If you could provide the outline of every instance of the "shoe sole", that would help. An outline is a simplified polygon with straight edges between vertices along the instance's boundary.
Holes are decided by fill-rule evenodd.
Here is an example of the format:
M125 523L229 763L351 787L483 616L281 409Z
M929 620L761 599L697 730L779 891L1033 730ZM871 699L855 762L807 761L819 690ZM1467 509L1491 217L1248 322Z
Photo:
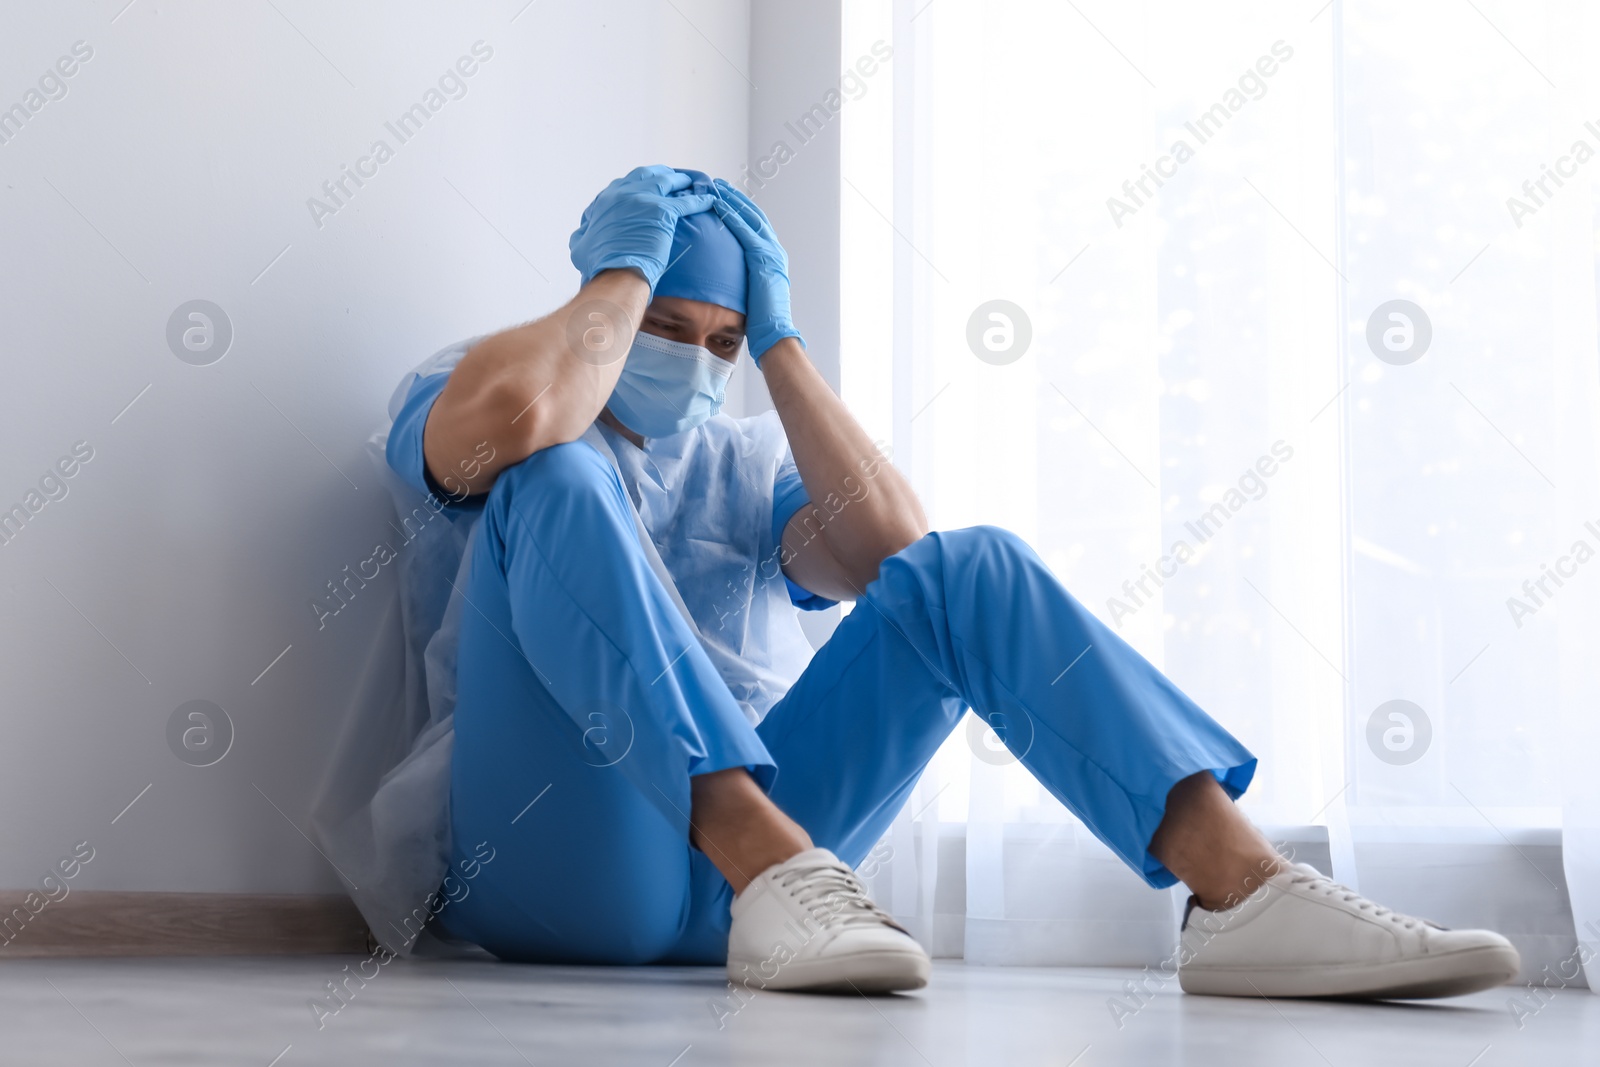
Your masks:
M866 952L835 958L815 960L792 960L779 966L776 975L762 982L760 966L771 961L730 957L728 963L729 981L758 990L831 993L877 994L915 990L926 986L931 973L931 961L925 955L902 952Z
M1504 946L1483 946L1445 954L1377 964L1275 967L1179 967L1179 985L1186 993L1217 996L1299 998L1428 999L1457 996L1498 987L1510 981L1520 971L1520 959L1515 950Z

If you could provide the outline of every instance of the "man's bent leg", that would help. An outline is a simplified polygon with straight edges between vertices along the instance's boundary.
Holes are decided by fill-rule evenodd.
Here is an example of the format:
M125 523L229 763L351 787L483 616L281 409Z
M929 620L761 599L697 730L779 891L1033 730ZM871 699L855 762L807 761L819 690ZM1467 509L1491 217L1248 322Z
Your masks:
M446 928L508 958L580 962L647 963L668 953L702 911L726 915L728 888L705 854L690 847L691 777L741 767L770 780L773 762L646 561L636 538L633 516L612 466L586 443L549 447L502 473L488 500L474 543L460 638L451 799L454 860L481 860L467 896L440 912ZM493 850L493 860L482 864L480 842Z
M1028 547L1005 531L979 528L929 535L883 563L879 576L759 731L781 768L771 795L821 843L856 864L892 821L932 753L969 704L993 725L1024 766L1154 887L1175 880L1151 847L1193 872L1212 866L1198 856L1219 839L1240 858L1256 852L1231 801L1247 786L1256 762L1250 754L1138 654L1070 597ZM1367 901L1304 864L1283 864L1248 898L1216 912L1192 905L1183 925L1179 974L1185 991L1247 996L1439 997L1491 988L1517 974L1519 957L1505 937L1485 930L1451 931Z
M1256 759L1172 683L1075 600L1022 541L1001 529L981 527L930 534L884 562L879 574L800 679L758 730L781 769L770 795L819 842L858 863L893 820L935 750L971 705L1044 786L1153 886L1171 885L1174 876L1147 850L1174 784L1200 771L1210 771L1232 797L1244 791Z

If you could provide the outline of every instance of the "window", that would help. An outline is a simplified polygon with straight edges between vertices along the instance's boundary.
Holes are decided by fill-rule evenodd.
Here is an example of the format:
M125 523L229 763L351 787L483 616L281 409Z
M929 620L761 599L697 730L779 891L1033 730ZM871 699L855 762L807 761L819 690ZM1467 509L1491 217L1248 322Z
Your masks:
M843 395L918 486L935 527L1001 524L1028 538L1072 592L1263 757L1246 807L1267 826L1327 825L1337 876L1354 883L1358 846L1411 833L1429 840L1557 828L1576 787L1569 752L1600 701L1600 517L1593 177L1600 172L1600 108L1588 76L1597 27L1560 4L1181 3L847 1L844 63L881 38L893 43L892 73L843 111ZM945 748L920 792L940 821L1070 825L1072 819L1015 764L994 775L960 735Z

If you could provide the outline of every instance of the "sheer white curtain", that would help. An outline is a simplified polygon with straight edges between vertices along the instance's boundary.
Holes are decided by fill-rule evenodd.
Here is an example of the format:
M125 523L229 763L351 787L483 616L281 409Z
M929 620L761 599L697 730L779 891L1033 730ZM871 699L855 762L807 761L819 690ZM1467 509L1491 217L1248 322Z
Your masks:
M1515 937L1532 972L1572 956L1574 919L1600 921L1600 807L1593 792L1600 624L1600 498L1594 433L1599 412L1593 198L1600 146L1600 99L1590 82L1597 18L1575 2L1273 2L846 0L844 60L891 40L893 75L843 110L843 394L915 482L937 527L998 523L1026 536L1070 589L1262 757L1246 809L1295 852L1376 898L1456 924L1493 924ZM1177 895L1150 893L976 726L948 744L867 869L883 899L941 953L984 962L1143 964L1168 953Z

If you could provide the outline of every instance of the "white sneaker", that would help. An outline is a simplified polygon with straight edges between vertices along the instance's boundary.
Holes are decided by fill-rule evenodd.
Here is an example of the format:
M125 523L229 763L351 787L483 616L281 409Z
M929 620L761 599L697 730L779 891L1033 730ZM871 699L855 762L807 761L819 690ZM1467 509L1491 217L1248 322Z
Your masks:
M814 848L767 869L732 900L727 969L730 981L758 989L877 993L921 988L927 984L932 965L924 949L869 898L855 874L828 849Z
M1213 913L1192 903L1182 929L1179 974L1181 988L1188 993L1231 996L1386 998L1401 999L1447 997L1488 989L1509 982L1520 970L1519 954L1505 937L1487 930L1452 930L1378 906L1305 864L1288 864L1238 907Z

